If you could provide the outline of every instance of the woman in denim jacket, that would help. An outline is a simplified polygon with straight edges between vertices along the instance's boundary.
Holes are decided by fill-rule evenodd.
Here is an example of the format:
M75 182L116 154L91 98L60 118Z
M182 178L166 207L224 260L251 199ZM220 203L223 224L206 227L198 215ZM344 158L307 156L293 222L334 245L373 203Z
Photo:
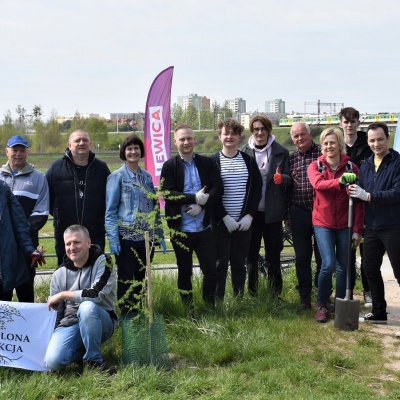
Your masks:
M106 230L111 252L115 255L118 271L117 295L121 312L124 317L127 313L136 314L140 309L140 303L141 293L145 276L146 254L145 249L144 232L149 231L151 244L159 243L165 254L166 248L160 220L159 212L156 208L157 201L154 195L156 191L153 184L151 175L139 166L140 158L145 157L144 144L135 134L125 138L120 148L120 158L125 161L124 165L109 176L107 180L106 193ZM154 252L154 246L151 246L151 258Z

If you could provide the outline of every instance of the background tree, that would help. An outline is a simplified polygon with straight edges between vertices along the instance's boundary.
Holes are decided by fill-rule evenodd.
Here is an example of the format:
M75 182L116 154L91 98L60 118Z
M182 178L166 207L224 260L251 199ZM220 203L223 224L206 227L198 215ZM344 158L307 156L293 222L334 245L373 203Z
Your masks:
M66 149L68 139L67 136L61 136L61 125L56 121L57 113L55 110L52 110L49 121L46 124L43 131L43 143L45 143L45 151L50 153L57 152L62 152Z
M27 110L23 107L20 105L18 105L15 110L18 115L18 118L15 125L17 132L21 135L25 135L26 133L26 126Z
M87 121L85 130L89 133L92 143L92 148L94 151L99 150L103 151L108 149L108 129L107 124L105 120L100 120L96 118L89 118Z
M174 130L177 125L183 123L184 123L184 112L183 108L179 105L175 103L174 103L171 110L171 129Z
M40 117L44 114L40 105L34 105L32 111L33 125L33 129L35 134L34 139L35 137L34 144L34 149L39 151L40 154L44 153L43 152L43 123Z
M16 131L13 122L10 109L9 111L8 109L5 114L4 114L2 126L0 128L0 148L4 149L6 146L7 142L9 138L16 134Z

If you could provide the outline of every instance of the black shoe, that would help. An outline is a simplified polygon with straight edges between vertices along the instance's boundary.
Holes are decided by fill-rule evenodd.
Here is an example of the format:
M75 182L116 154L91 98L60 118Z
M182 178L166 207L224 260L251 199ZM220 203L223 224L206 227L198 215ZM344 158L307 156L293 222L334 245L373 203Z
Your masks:
M369 322L373 324L387 324L387 313L375 314L371 313L367 313L364 317L364 322Z
M312 308L311 303L311 294L309 293L300 293L300 305L303 310L309 310Z

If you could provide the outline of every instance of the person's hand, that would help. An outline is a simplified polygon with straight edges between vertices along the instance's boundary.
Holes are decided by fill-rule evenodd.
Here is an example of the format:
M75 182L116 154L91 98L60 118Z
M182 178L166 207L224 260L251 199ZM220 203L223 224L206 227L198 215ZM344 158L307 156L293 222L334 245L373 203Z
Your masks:
M242 219L238 221L239 226L238 230L241 231L246 231L250 228L253 218L251 215L247 214Z
M350 184L354 183L357 179L357 177L355 173L343 173L343 174L339 179L339 183L344 185L346 184Z
M363 236L356 232L354 232L352 236L352 248L355 249L357 248L361 241L362 237Z
M355 184L353 184L348 187L348 192L350 196L354 198L358 198L366 202L370 200L370 193L366 192L364 189L357 185Z
M62 297L61 292L49 297L47 302L49 311L50 310L54 310L57 311L60 303L63 301Z
M193 217L197 216L202 210L202 207L197 204L191 204L186 210L186 212L187 214L192 216Z
M205 185L200 191L196 193L195 198L196 196L196 203L199 205L205 205L209 197L209 194L207 193L205 193L205 191L207 187Z
M239 226L238 222L233 219L230 215L225 215L227 216L223 217L223 221L229 233L231 233L239 228Z
M280 172L280 167L277 167L276 170L276 172L273 177L274 182L276 185L280 185L282 182L282 176Z
M119 245L110 245L110 252L114 254L115 256L119 256L119 255L121 251L121 246Z
M159 243L159 249L161 249L164 255L165 253L166 255L167 250L166 247L166 243L164 239L161 239Z
M44 257L44 252L43 246L40 246L40 247L29 255L29 257L31 261L31 268L35 268L39 265L38 264L41 266L44 264L46 264L46 261Z

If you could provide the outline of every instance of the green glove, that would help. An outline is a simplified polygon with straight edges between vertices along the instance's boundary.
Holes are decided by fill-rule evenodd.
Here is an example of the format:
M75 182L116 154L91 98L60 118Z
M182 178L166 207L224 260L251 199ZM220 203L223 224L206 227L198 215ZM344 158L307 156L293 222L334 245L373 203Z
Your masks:
M355 173L343 173L343 174L339 179L340 184L342 184L344 185L348 183L350 184L355 182L357 179L357 177Z

